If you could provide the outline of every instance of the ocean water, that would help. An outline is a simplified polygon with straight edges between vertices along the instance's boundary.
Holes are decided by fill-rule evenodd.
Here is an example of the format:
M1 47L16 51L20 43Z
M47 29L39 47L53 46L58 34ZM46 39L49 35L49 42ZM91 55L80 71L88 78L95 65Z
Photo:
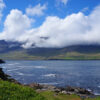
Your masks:
M19 61L15 60L17 61L6 61L6 63L1 65L2 69L3 67L4 72L11 76L13 78L14 78L20 82L24 84L34 83L46 84L58 86L60 87L71 86L86 88L86 89L91 90L96 94L100 94L100 63L99 59L98 61L59 61L54 60L48 61Z

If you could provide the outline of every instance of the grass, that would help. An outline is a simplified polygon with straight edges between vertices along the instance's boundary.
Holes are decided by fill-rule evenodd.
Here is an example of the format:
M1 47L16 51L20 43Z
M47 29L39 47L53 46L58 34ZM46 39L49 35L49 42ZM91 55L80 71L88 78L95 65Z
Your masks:
M50 58L52 59L56 59L69 60L100 60L100 53L85 53L71 52L67 52L69 53L65 53L65 54L52 57Z
M43 92L39 93L46 98L48 100L81 100L81 98L79 96L75 95L69 95L61 94L57 94L54 92L48 91Z
M81 99L79 96L72 94L74 95L68 95L62 94L58 94L54 92L48 91L43 92L39 93L46 98L48 100L100 100L100 97L92 98Z
M78 96L73 94L74 95L67 95L59 93L58 95L57 93L50 91L46 91L38 93L34 90L31 88L24 86L16 84L6 81L4 81L0 80L0 100L84 100L82 99ZM100 100L100 97L96 97L98 98L93 98L83 99L86 100Z
M28 87L23 86L16 84L5 81L1 81L0 79L0 100L46 100L44 97L37 93L32 89Z
M2 54L4 53L0 54L0 58L7 60L11 59L14 60L32 60L45 59L44 57L31 55L28 54L24 51L16 51L7 53Z
M89 98L85 100L100 100L100 97L96 97L98 98Z
M15 52L3 53L5 54L0 54L0 57L3 59L10 60L8 59L15 60L44 60L53 59L51 60L56 59L60 60L58 59L66 60L100 60L100 53L85 53L73 52L69 52L62 54L58 55L60 54L53 56L55 55L52 55L48 56L48 57L44 55L45 56L41 56L31 55L24 51L13 51Z

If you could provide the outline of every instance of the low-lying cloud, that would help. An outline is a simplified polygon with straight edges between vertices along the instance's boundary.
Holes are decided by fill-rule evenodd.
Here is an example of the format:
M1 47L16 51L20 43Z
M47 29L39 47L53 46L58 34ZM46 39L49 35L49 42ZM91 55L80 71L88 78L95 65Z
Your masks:
M24 48L37 47L63 47L72 45L85 44L100 44L100 6L98 6L87 16L83 13L82 12L74 13L68 16L67 16L63 19L56 16L48 16L41 26L36 28L31 28L31 19L24 14L20 11L16 9L13 9L7 17L4 24L4 29L2 33L0 33L0 39L4 39L5 40L22 42Z

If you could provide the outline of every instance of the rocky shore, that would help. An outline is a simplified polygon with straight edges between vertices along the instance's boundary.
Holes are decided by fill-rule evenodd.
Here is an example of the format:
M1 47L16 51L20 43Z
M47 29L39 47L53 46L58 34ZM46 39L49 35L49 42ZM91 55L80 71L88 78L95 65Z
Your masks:
M69 95L75 94L83 98L95 97L95 96L92 92L82 88L76 87L66 86L68 87L63 88L50 85L42 85L37 83L33 83L31 84L25 85L35 89L37 92L51 91L52 91L58 94L61 93Z

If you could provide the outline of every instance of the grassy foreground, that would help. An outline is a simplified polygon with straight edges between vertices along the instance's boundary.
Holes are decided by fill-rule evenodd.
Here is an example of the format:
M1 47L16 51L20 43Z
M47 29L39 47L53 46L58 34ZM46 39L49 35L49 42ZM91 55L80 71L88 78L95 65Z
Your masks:
M69 95L61 94L57 94L54 92L48 91L43 92L39 93L44 96L47 100L81 100L81 98L79 96L75 95Z
M24 86L16 84L6 81L4 81L0 80L0 100L100 100L100 97L96 98L88 99L82 99L78 96L76 95L72 95L58 94L54 92L48 91L46 91L38 93L34 90L31 88Z
M0 81L0 100L46 100L44 97L37 93L32 89L28 87L23 86L16 84L5 81Z

